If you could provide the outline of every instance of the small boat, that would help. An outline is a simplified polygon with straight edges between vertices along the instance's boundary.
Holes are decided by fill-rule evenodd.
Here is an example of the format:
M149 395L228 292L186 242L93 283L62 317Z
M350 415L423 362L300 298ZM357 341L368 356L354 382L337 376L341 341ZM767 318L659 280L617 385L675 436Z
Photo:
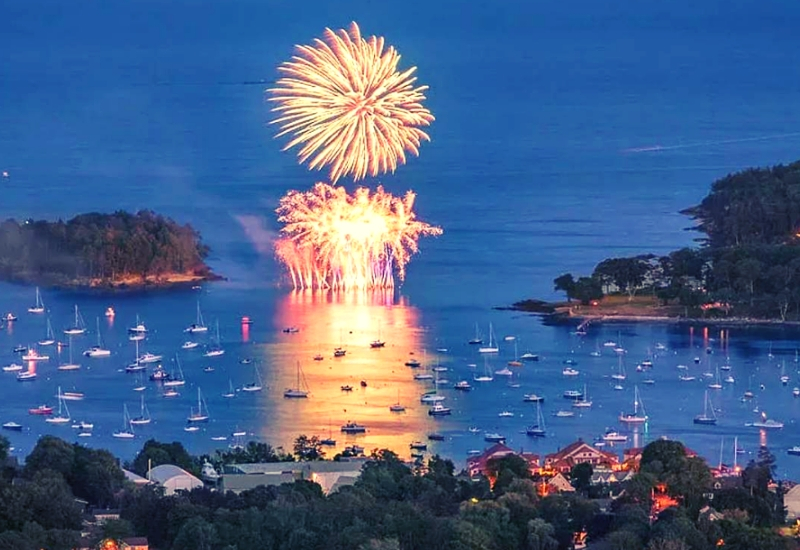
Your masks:
M604 347L615 348L617 347L617 343L613 341L606 341L603 345Z
M60 424L64 424L70 422L70 413L61 393L61 389L59 386L58 391L58 411L56 415L52 416L47 416L49 417L44 420L49 423Z
M385 346L385 342L380 340L375 340L371 342L370 343L370 348L374 349L377 348L382 348Z
M655 384L655 380L653 379L643 379L641 383L645 385L653 385Z
M144 340L146 336L146 333L132 333L134 334L129 334L129 338L128 336L129 341L133 341L136 342Z
M244 358L240 360L240 364L246 365L247 364L251 364L252 360L249 358Z
M727 364L726 364L719 367L721 371L729 371L731 370L731 366Z
M242 325L252 325L254 322L247 316L243 316L240 321Z
M575 366L578 364L576 360L572 359L567 359L561 362L564 364L570 366Z
M131 334L144 334L148 333L148 329L147 329L145 324L138 321L138 315L137 318L137 324L132 327L128 328L128 332Z
M41 355L34 349L29 349L26 353L22 355L21 359L25 361L48 361L50 356L45 355Z
M338 347L334 349L334 357L343 357L346 355L346 351L342 348Z
M463 380L458 382L454 385L454 390L465 391L471 391L472 387L467 380Z
M366 432L366 427L358 424L354 422L347 422L345 425L341 426L341 432L349 434L360 434Z
M72 401L79 401L84 399L85 394L81 392L63 392L61 397L65 400Z
M794 397L800 397L800 387L795 387L794 389L793 387L792 393Z
M424 404L432 404L440 402L445 400L447 398L443 395L438 394L434 391L423 393L419 401Z
M83 421L72 424L72 428L77 429L79 429L83 431L88 431L92 430L94 426L93 423L89 423Z
M115 311L113 307L108 307L105 312L105 316L109 318L113 318L115 315Z
M478 349L479 353L499 353L499 348L495 341L494 333L492 324L490 322L489 327L489 342L487 346L483 346Z
M414 442L413 442L409 445L410 449L415 450L423 451L427 450L427 446L424 442L416 441Z
M45 312L45 307L40 294L39 287L36 287L35 296L35 304L27 309L28 312L34 314L41 314Z
M679 380L682 381L686 382L688 381L692 381L696 380L696 377L694 376L679 376Z
M638 386L634 386L634 409L633 413L621 413L619 416L619 421L628 424L640 424L648 421L648 417L645 412L643 403L639 394ZM641 406L641 413L638 411Z
M496 370L494 374L500 376L512 376L513 372L507 368L505 366L504 368L497 371Z
M563 418L575 417L575 413L572 411L563 410L559 410L553 414L554 417Z
M526 402L532 402L539 403L544 402L545 397L535 394L525 394L523 397L523 401Z
M735 379L733 376L729 375L724 380L725 383L731 384L735 383Z
M149 364L156 363L163 360L163 356L147 352L143 354L138 358L137 362L140 364Z
M421 364L418 360L414 359L405 362L404 365L413 368L417 368L421 366Z
M660 351L666 351L667 349L667 347L662 343L656 343L655 348L655 350Z
M350 392L353 390L352 386L348 385L342 385L340 388L340 390L346 392Z
M2 428L6 430L13 431L22 431L23 426L22 425L12 421L11 421L3 424L2 423Z
M451 413L451 409L437 402L433 406L432 408L428 410L428 415L436 417L443 416L449 416Z
M170 375L159 365L149 376L150 381L165 381L170 379Z
M295 327L291 326L293 327L288 327L283 329L283 332L286 333L292 334L297 333L299 332L299 328Z
M318 354L313 357L314 362L315 361L320 361L324 360L324 356L320 354Z
M768 419L766 413L762 411L760 420L755 422L745 424L746 427L754 427L762 429L780 429L784 427L784 423L772 419Z
M13 347L13 353L25 353L29 350L28 346L20 345Z
M506 438L500 434L496 433L490 433L492 432L484 434L484 440L488 442L498 443L503 442L507 439Z
M754 397L754 392L750 390L746 390L743 395L743 399L753 399Z
M787 454L796 456L800 456L800 446L793 446L793 447L787 450Z
M520 357L521 362L522 361L538 361L540 357L536 354L531 353L527 352L528 353L523 353Z
M434 377L434 375L429 373L418 373L413 376L413 379L418 381L425 380L432 380Z
M389 408L390 412L401 413L399 412L404 412L406 411L406 407L399 403L398 403L391 405Z
M131 417L129 421L131 425L146 425L151 423L151 419L149 411L144 401L144 394L141 397L141 403L140 414L138 417L132 418Z
M207 366L203 368L203 370L204 372L209 373L214 372L215 368L211 366Z
M512 412L508 411L503 411L499 413L498 412L498 417L506 418L507 417L513 417L516 415Z
M437 433L433 432L435 433L429 433L427 436L428 440L433 441L444 441L446 437L442 434Z
M187 418L188 423L204 422L208 421L210 417L205 400L202 396L200 388L198 388L197 392L198 406L196 410L192 408L188 417Z
M324 439L320 440L320 445L327 446L336 446L336 440L329 437Z
M200 430L200 429L198 426L194 425L188 425L184 427L184 431L187 432L196 432Z
M235 391L232 382L233 381L229 379L229 388L227 392L222 394L222 397L230 399L235 397Z
M211 439L212 441L216 441L218 442L223 441L227 441L227 436L212 436Z
M580 372L576 370L569 367L568 367L564 369L563 368L562 374L565 376L578 376Z
M17 372L22 371L24 367L21 365L13 363L9 364L11 365L5 366L3 367L3 371L6 372Z
M582 392L578 390L567 390L563 392L563 397L567 399L578 400L576 399L581 399L583 396Z
M4 316L1 319L7 322L13 322L18 320L18 317L9 312Z
M185 350L194 349L198 347L199 343L191 341L185 341L181 346L181 348Z
M111 351L107 349L103 348L100 331L99 317L97 317L96 322L97 340L97 344L82 353L85 356L94 358L101 357L108 357L111 355Z
M620 443L627 442L629 436L613 431L608 431L602 436L602 440L607 442Z
M50 415L53 413L53 407L45 405L40 405L40 406L28 410L29 415L35 415L39 416Z
M17 381L23 382L26 381L32 381L37 378L37 374L32 371L25 371L23 372L19 372L16 377Z
M164 398L171 398L179 396L179 392L173 388L169 388L165 390L163 394L162 394Z

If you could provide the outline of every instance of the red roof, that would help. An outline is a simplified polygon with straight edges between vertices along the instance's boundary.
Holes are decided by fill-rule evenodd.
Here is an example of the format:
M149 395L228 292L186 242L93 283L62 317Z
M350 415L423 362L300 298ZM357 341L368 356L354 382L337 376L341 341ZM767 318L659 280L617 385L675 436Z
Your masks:
M578 440L570 444L556 452L545 456L545 462L558 462L569 458L582 447L586 446L595 452L606 458L610 463L618 463L618 456L614 453L599 449L586 442L579 438Z

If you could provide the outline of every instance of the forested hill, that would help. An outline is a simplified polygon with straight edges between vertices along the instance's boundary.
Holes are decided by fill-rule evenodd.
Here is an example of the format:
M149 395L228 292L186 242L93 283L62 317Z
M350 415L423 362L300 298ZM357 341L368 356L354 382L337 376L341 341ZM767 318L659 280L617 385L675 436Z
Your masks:
M161 285L216 278L204 261L210 250L202 241L199 233L189 225L180 225L171 219L146 210L133 214L119 210L113 214L91 213L79 215L66 222L59 220L54 222L28 220L21 222L10 219L0 223L0 279L39 284L45 286L93 287L108 287Z

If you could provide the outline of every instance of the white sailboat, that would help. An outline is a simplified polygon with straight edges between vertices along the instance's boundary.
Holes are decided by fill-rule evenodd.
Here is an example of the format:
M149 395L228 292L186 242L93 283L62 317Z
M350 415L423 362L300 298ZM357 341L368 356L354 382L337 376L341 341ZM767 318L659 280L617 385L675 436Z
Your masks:
M508 366L516 367L520 367L523 365L519 358L517 341L515 339L514 342L514 360L510 361L507 362Z
M34 314L41 314L45 312L44 304L41 298L39 287L36 287L36 292L35 305L28 308L27 312Z
M168 387L176 387L185 385L185 379L180 360L176 353L175 360L179 373L178 377L174 375L174 369L173 373L168 376L166 380L163 381L163 386Z
M619 417L620 422L632 424L638 424L647 422L648 418L646 414L644 406L639 393L638 386L633 387L635 391L634 402L634 409L633 413L621 413Z
M74 322L72 326L64 330L64 334L71 335L80 335L86 333L86 327L77 305L74 305Z
M197 410L191 409L190 414L187 418L187 422L191 423L200 422L204 422L208 421L209 417L207 406L201 392L200 388L198 388L198 403Z
M56 342L50 319L48 316L47 321L47 330L46 335L44 339L39 341L38 344L41 346L48 346L52 345Z
M219 322L217 319L216 323L216 327L215 344L208 349L204 354L205 357L215 357L223 355L225 351L221 346L220 340L219 329Z
M69 411L66 402L63 397L60 385L58 388L58 413L45 419L47 423L62 424L69 423L71 420Z
M123 404L123 426L122 430L116 431L111 435L115 438L122 439L133 439L135 436L131 425L131 421L127 406L126 404Z
M77 370L81 368L81 364L74 363L72 349L73 351L72 339L72 335L69 335L69 343L68 347L69 349L68 353L69 357L69 363L59 365L57 368L62 371L70 371Z
M143 379L141 373L137 373L136 385L133 388L132 387L133 391L140 392L145 391L146 387L143 383Z
M83 355L94 358L103 357L108 357L111 355L111 351L107 349L103 348L101 337L99 317L96 317L97 344L83 352Z
M587 385L584 385L584 390L582 396L578 399L573 402L572 407L577 408L592 408L592 401L588 400Z
M146 334L147 334L148 330L145 325L145 324L141 322L138 315L136 317L136 324L132 327L128 328L128 332L132 335L138 335L142 337L137 339L143 339Z
M183 331L186 333L204 333L208 331L208 327L204 323L200 307L199 299L197 302L196 318L196 322L192 324Z
M722 385L720 381L720 373L719 368L717 365L715 379L714 383L708 384L708 388L717 390L722 389Z
M381 337L380 323L379 322L378 329L378 338L370 343L370 348L383 348L385 345L385 341L382 340Z
M704 410L702 415L698 415L694 417L693 422L694 424L703 425L715 425L717 422L717 418L715 413L714 408L710 401L707 389L704 394Z
M249 383L242 387L240 391L247 392L259 392L263 389L260 374L258 367L254 363L254 370L256 377L257 381Z
M487 345L480 347L478 351L481 353L495 353L499 352L499 348L497 345L493 329L493 326L490 322L489 327L489 341Z
M130 425L143 425L150 424L151 420L150 414L144 400L144 395L141 396L141 401L140 416L130 419Z
M146 365L140 363L139 352L139 340L135 340L135 361L129 364L125 368L126 372L137 372L142 371L147 369Z
M489 382L493 381L493 377L490 369L488 363L488 359L484 356L484 374L477 376L473 375L473 380L476 382Z
M299 360L297 363L297 379L296 384L294 388L290 388L285 390L284 395L285 398L307 398L309 393L306 388L304 376L303 379L303 385L301 385L301 370Z
M618 369L617 373L611 375L611 378L615 380L623 381L627 378L624 367L622 355L618 355Z
M231 379L229 379L229 388L227 392L222 394L222 397L230 399L235 397L235 391Z
M478 323L475 323L475 337L469 340L467 344L474 345L478 345L483 343L483 341L481 337L479 332Z

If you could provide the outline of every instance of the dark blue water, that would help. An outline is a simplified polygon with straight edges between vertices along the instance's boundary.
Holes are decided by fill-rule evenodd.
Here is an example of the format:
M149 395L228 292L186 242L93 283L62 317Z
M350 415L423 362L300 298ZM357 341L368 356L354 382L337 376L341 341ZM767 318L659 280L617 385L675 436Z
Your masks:
M100 328L116 355L107 361L83 361L82 371L63 374L52 360L39 380L25 387L3 374L1 417L26 423L26 433L11 436L22 453L47 429L72 437L70 427L50 427L26 416L26 409L52 397L58 385L87 392L87 400L70 404L74 417L96 421L95 437L83 441L130 456L145 437L180 438L196 452L213 448L209 436L229 433L237 425L275 444L287 444L298 431L323 432L352 418L371 424L363 446L402 445L434 428L417 399L420 388L402 364L409 352L446 346L450 381L472 376L469 364L484 364L465 343L478 321L484 331L491 320L499 336L517 334L520 349L537 351L545 360L522 368L519 390L496 381L465 396L447 394L456 414L439 425L450 437L439 449L458 458L484 443L465 428L500 430L515 444L547 452L578 437L595 438L631 403L635 364L659 341L670 347L669 356L656 358L655 385L641 389L651 420L646 437L678 436L716 463L721 436L753 450L759 435L743 427L757 404L738 402L752 372L754 385L763 382L770 415L788 424L771 438L786 473L800 472L782 450L800 441L791 389L796 383L793 336L732 332L729 352L716 348L711 369L730 352L736 384L719 392L720 426L698 430L690 422L702 407L704 384L679 386L676 366L703 352L698 331L690 349L687 330L645 326L623 328L630 379L621 393L610 389L616 358L590 359L595 343L617 337L617 326L594 332L581 342L566 329L541 326L534 318L489 310L525 296L553 297L552 279L563 271L586 272L607 255L666 251L692 242L679 210L700 200L714 179L740 168L795 160L800 149L796 32L800 8L753 2L672 3L668 6L580 1L531 6L526 3L325 2L89 1L74 3L7 1L0 3L5 27L0 35L0 169L9 171L0 202L2 216L57 218L91 210L151 208L197 226L213 249L212 266L230 279L202 291L119 298L45 294L55 328L64 328L76 301L90 326L109 304L118 310L115 326ZM308 42L326 26L340 27L355 19L365 33L384 34L430 88L428 104L437 118L419 158L379 181L392 191L416 190L419 217L445 228L442 238L424 241L397 300L372 297L317 298L287 294L268 246L277 228L272 211L287 189L306 188L324 175L307 171L273 139L263 93L296 43ZM153 330L147 348L171 356L178 348L199 296L208 320L219 319L227 356L216 360L214 373L203 373L204 360L182 352L188 383L179 400L163 400L154 386L145 393L155 422L130 443L115 442L109 434L122 423L121 401L139 407L132 380L118 371L134 354L123 332L139 313ZM553 437L533 443L518 434L533 413L521 403L522 392L546 393L545 414L555 411L562 390L586 383L596 404L591 416L548 421ZM3 284L0 305L23 318L2 343L4 363L12 361L11 346L38 340L45 322L23 314L34 292ZM238 362L244 356L255 358L268 390L227 402L219 396L230 380L239 386L253 379L253 369ZM206 393L213 420L204 431L187 435L182 429L197 386ZM308 403L284 403L281 391L295 379L295 361L301 361L313 393ZM560 362L574 350L579 357L579 381L563 380ZM390 417L387 406L399 399L414 407L404 417ZM347 359L334 365L329 351L342 343L350 348ZM338 386L363 379L369 387L343 396ZM794 380L785 389L778 383L782 358ZM257 320L246 339L237 320L244 314ZM385 351L367 349L378 330L388 342ZM513 346L506 344L492 371L513 356ZM302 327L298 335L284 336L279 329L292 323ZM506 407L518 415L511 420L496 417ZM309 359L321 349L327 360L317 364ZM766 358L769 340L775 340L774 359ZM75 345L83 349L95 338L91 334ZM659 145L660 151L629 151Z

